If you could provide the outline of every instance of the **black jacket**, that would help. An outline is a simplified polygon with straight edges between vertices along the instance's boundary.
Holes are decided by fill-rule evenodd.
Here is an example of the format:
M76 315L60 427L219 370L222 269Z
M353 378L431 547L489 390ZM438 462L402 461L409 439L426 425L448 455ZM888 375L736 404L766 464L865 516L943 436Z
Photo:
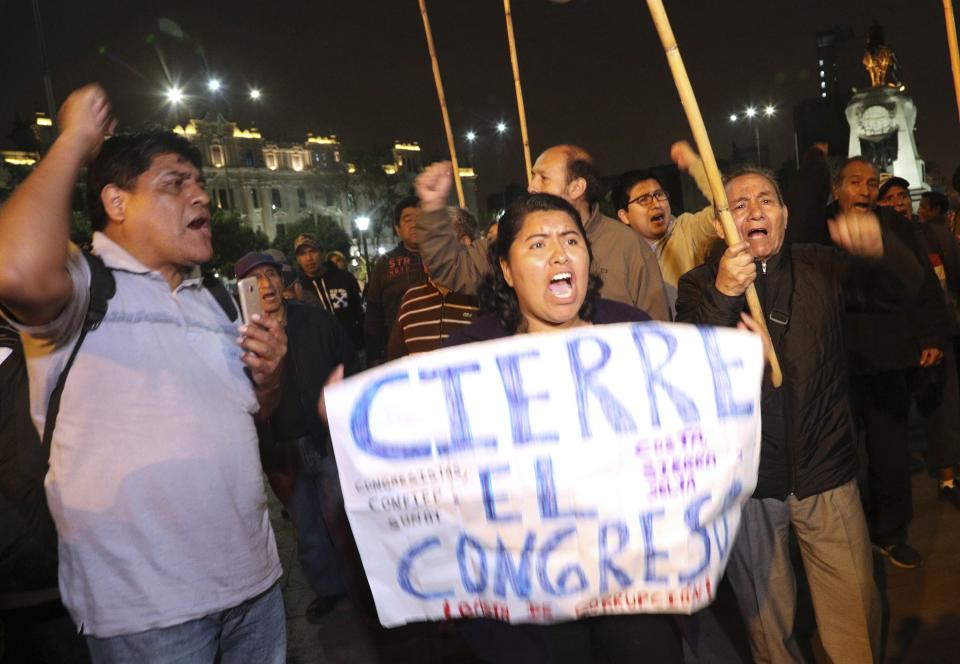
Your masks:
M888 311L852 310L846 318L846 335L851 375L867 375L887 371L918 368L921 350L934 347L943 349L951 327L942 290L928 258L929 250L918 224L910 221L890 208L878 207L875 211L885 232L896 236L911 252L922 271L922 282L916 296L899 307ZM837 209L835 205L828 208L827 216L832 217Z
M380 258L373 267L365 293L367 306L364 324L368 365L373 366L385 360L386 345L397 317L401 300L407 289L426 280L427 276L419 253L409 250L400 242L395 248Z
M343 364L346 377L360 371L357 356L344 329L330 313L317 307L287 302L286 307L287 322L285 327L288 351L283 369L280 403L267 422L257 426L262 446L274 442L309 436L326 452L328 429L317 413L317 405L324 383L337 365Z
M312 278L302 273L299 278L303 289L303 302L321 307L334 314L347 332L354 348L360 349L364 346L363 323L363 305L358 282L353 275L330 264L325 263L318 274Z
M847 307L891 308L917 290L922 279L920 266L905 247L885 231L883 259L877 261L853 257L831 247L809 244L785 245L779 254L758 267L757 288L784 376L783 386L773 390L767 369L762 392L762 440L759 480L753 497L785 499L791 493L802 499L837 487L856 476L856 459L848 401L846 355L843 334L843 319ZM677 321L704 325L735 326L746 307L744 296L727 297L714 287L720 253L715 252L708 261L680 278L677 305ZM781 324L771 320L771 316L788 322Z

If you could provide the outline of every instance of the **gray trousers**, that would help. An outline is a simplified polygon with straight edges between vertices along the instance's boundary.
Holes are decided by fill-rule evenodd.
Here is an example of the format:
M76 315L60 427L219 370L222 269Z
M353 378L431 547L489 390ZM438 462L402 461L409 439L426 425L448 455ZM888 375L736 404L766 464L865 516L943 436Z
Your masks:
M819 635L824 648L834 663L865 664L878 661L881 655L881 601L873 576L873 561L870 540L856 482L851 481L839 487L801 500L791 495L786 501L750 498L744 506L741 526L727 570L749 633L752 653L756 663L804 662L793 633L796 608L796 582L789 555L789 530L792 525L796 534L810 588Z

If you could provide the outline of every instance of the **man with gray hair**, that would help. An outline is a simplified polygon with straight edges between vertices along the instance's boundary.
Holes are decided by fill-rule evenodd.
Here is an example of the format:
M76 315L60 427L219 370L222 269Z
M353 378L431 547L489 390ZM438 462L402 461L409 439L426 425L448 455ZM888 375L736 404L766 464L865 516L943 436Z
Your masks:
M880 623L881 603L874 579L870 541L856 483L856 457L847 401L846 356L842 333L843 299L849 296L876 307L903 300L919 287L920 269L903 245L884 231L870 210L838 214L829 224L830 237L839 248L808 244L783 244L788 213L774 175L767 171L747 167L729 175L724 186L741 240L684 275L678 284L677 321L706 325L756 327L746 313L745 291L754 283L766 315L772 344L783 368L783 386L775 389L765 375L761 405L762 437L758 484L752 497L744 506L741 529L733 548L727 570L749 633L755 662L804 662L793 634L796 609L796 584L789 554L789 530L796 533L809 582L821 641L832 662L873 662L881 660Z

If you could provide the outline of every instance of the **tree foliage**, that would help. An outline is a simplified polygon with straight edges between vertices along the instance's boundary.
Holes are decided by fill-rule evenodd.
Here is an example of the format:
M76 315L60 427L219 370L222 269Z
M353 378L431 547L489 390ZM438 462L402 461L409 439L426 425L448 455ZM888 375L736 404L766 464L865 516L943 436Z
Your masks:
M321 216L315 218L308 216L286 226L286 230L283 236L277 236L271 246L285 254L292 263L294 261L293 252L293 242L300 233L310 233L316 235L324 251L338 250L348 257L350 250L350 237L335 220Z
M356 166L357 170L348 180L348 192L353 208L372 219L368 232L368 241L375 247L381 244L391 244L394 238L392 213L395 205L403 198L413 194L413 184L416 174L414 169L404 168L394 175L387 175L383 169L383 164L391 162L393 158L379 151L357 150L348 150L345 154L345 159Z
M260 251L269 247L269 240L263 232L253 230L243 223L236 212L217 210L213 214L211 220L213 255L212 259L204 266L204 270L209 273L217 272L226 277L232 277L234 263L245 254L252 251Z

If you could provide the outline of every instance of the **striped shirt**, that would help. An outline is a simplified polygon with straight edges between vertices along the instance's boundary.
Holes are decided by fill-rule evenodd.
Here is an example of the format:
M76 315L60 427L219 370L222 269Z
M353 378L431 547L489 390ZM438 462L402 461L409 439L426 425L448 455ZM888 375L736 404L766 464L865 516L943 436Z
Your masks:
M453 329L470 324L476 316L478 309L475 297L444 289L429 280L407 290L402 298L396 322L391 333L388 349L388 360L410 355L431 351L439 348Z

